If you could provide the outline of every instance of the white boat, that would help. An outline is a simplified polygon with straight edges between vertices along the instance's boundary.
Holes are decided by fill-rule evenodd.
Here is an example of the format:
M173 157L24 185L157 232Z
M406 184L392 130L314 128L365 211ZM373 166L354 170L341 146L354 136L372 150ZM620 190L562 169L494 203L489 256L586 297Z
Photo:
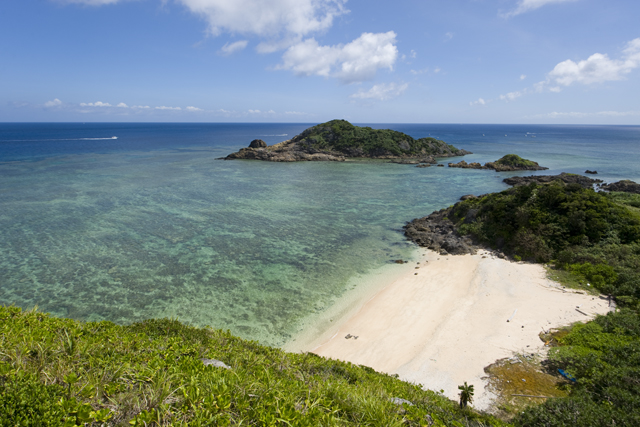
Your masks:
M112 136L111 139L118 139L118 137L116 136Z

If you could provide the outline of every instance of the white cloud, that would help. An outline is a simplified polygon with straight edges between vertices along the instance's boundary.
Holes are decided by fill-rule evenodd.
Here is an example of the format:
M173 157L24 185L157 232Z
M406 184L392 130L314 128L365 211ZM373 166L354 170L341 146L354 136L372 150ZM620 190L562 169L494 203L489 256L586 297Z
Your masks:
M118 106L115 107L124 108L129 108L127 104L122 102L116 105Z
M359 82L373 78L378 68L387 68L392 70L398 55L398 51L396 45L396 32L390 31L386 33L363 33L360 37L345 45L325 46L320 46L314 38L305 40L289 48L283 55L283 63L277 68L282 69L292 69L296 75L317 75L327 77L335 77L346 83Z
M597 117L621 117L636 116L640 116L640 111L625 111L621 112L617 111L602 111L598 112L591 113L579 112L553 112L544 114L534 115L527 118L574 118Z
M62 105L62 101L61 101L57 98L55 98L55 99L51 101L47 101L44 105L46 107L50 107L48 108L55 107Z
M158 110L181 110L181 107L174 107L162 106L158 106L154 108Z
M520 77L520 80L522 80L526 79L527 76L524 74L523 73Z
M569 86L574 83L588 84L600 83L611 81L620 80L634 69L640 66L640 37L628 42L626 47L623 51L622 59L616 60L612 60L605 54L596 53L590 56L588 59L577 62L570 60L566 60L556 65L552 71L548 74L547 83L563 86Z
M300 37L310 33L325 30L331 26L334 18L348 12L344 7L345 0L178 0L192 12L201 16L209 23L209 31L212 35L216 36L224 32L244 34L253 34L264 37L277 38L288 35L292 35Z
M445 41L449 41L450 40L454 37L454 33L452 32L449 32L445 33Z
M108 103L104 103L100 101L98 101L94 103L80 103L80 106L85 107L112 107L112 105Z
M513 92L508 93L505 95L500 95L499 99L506 101L512 101L522 96L523 94L523 92L519 91L515 91Z
M99 6L111 4L114 4L123 0L57 0L64 3L77 4L83 4L93 6Z
M225 55L229 55L235 52L245 49L249 41L245 40L241 40L230 44L226 43L221 49L221 53Z
M478 105L486 105L487 101L486 101L482 98L478 98L478 100L471 102L470 103L471 106Z
M531 11L535 10L539 8L548 4L557 3L561 3L577 1L578 0L520 0L516 8L509 12L500 14L501 17L507 18Z
M410 72L411 74L416 75L424 74L429 72L429 68L428 67L423 69L417 70L411 69Z
M360 91L354 94L350 95L350 98L361 99L365 99L386 100L394 98L400 96L408 87L407 83L399 85L395 83L381 84L375 85L367 91Z
M251 114L257 114L261 113L261 111L257 109L256 110L250 109L247 111Z
M138 106L133 106L130 108L137 109L149 109L152 107L148 106L136 105Z
M412 50L411 49L409 57L414 59L418 56L417 55L416 51Z
M438 68L435 68L433 72L436 74L442 71L441 70L441 69L437 67Z
M288 111L283 114L292 115L307 115L307 113L295 111Z
M188 106L184 109L187 111L192 112L204 111L203 109L192 106Z

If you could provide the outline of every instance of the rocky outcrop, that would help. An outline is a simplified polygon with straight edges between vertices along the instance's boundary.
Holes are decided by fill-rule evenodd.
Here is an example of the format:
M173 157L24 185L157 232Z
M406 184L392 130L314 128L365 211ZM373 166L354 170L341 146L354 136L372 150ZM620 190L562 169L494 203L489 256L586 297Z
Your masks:
M267 143L264 141L260 139L255 139L250 143L249 148L265 148L267 147Z
M252 147L244 148L235 153L228 155L224 160L239 159L258 160L278 162L313 161L343 161L347 158L340 153L329 151L321 151L308 147L298 145L289 140L272 146L260 147L256 148Z
M513 186L527 185L533 182L540 184L547 184L558 180L568 184L578 184L585 188L592 188L594 184L603 182L602 180L589 178L581 175L565 173L561 173L560 175L544 175L520 177L510 177L503 180L506 184Z
M269 146L263 140L253 140L249 146L229 155L224 159L246 159L285 162L300 161L343 161L350 158L364 158L387 159L400 163L419 165L436 163L436 157L449 157L466 155L471 153L434 138L425 138L415 139L403 133L387 129L375 129L355 126L345 120L334 120L307 129L290 140Z
M392 160L391 163L402 164L420 165L423 164L436 164L437 162L433 156L427 156L429 157L414 159L404 159Z
M404 226L405 236L420 246L436 251L443 255L448 254L458 255L465 254L475 254L479 246L475 245L469 237L458 234L453 224L446 216L449 210L445 209L440 211L435 212L423 218L415 219ZM469 221L472 221L476 211L471 210Z
M543 167L536 162L522 158L514 154L509 154L504 156L500 159L494 162L488 162L483 165L477 162L468 163L464 160L457 163L449 163L448 166L455 168L478 169L491 169L499 172L510 171L533 170L545 170L549 168Z
M624 192L631 193L640 194L640 184L630 180L623 180L614 183L603 185L600 188L607 191Z
M597 174L598 172L594 170L593 171L591 170L586 170L585 173L588 174Z
M467 163L467 162L463 160L457 163L448 163L448 166L454 168L476 169L487 169L487 167L483 166L479 163L477 162Z

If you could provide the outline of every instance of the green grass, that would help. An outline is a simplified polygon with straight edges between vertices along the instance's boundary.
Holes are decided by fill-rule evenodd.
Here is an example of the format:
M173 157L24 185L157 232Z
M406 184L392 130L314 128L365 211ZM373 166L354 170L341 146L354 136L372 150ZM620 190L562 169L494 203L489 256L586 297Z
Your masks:
M432 425L462 426L503 425L497 419L468 410L461 410L456 403L435 392L425 390L369 368L327 359L311 354L292 354L235 337L224 331L190 327L172 319L150 320L124 327L110 322L81 322L53 317L35 310L25 312L15 307L0 307L0 426L152 425L341 426L413 426ZM230 369L203 365L201 358L217 359L228 365ZM415 406L397 405L390 401L395 397L411 401Z

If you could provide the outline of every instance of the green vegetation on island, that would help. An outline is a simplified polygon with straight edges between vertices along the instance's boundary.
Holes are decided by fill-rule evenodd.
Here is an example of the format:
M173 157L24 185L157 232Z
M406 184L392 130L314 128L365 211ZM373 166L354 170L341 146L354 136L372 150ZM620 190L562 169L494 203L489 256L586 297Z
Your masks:
M370 127L358 127L345 120L333 120L328 122L311 127L292 139L292 142L302 143L315 149L337 151L350 156L368 157L405 156L414 157L431 155L446 157L465 154L468 153L438 139L428 137L416 139L404 133L388 129L374 129Z
M0 426L90 426L113 425L145 426L222 426L226 425L271 426L503 426L501 420L466 409L441 395L366 367L323 358L310 353L294 354L235 337L224 331L191 327L174 320L149 320L127 326L120 326L107 321L87 323L53 317L35 310L25 312L15 307L0 307Z
M640 259L640 195L625 193L600 193L577 184L567 184L559 180L545 185L534 183L460 202L438 214L448 219L459 234L473 237L476 242L504 252L517 260L522 259L551 264L556 270L586 289L593 289L611 296L621 309L586 324L574 326L567 335L557 338L561 346L551 350L547 364L549 372L557 374L559 368L577 380L568 386L568 397L549 399L542 405L530 407L512 421L518 426L600 426L605 425L628 426L640 425Z
M348 158L414 159L420 159L427 163L435 163L435 157L447 157L460 156L471 153L465 150L459 149L438 139L428 137L417 139L401 132L387 129L376 129L356 126L345 120L334 120L308 128L290 140L270 146L260 140L254 140L248 148L243 148L239 152L230 154L226 159L252 159L274 161L329 160L334 161L343 161Z

